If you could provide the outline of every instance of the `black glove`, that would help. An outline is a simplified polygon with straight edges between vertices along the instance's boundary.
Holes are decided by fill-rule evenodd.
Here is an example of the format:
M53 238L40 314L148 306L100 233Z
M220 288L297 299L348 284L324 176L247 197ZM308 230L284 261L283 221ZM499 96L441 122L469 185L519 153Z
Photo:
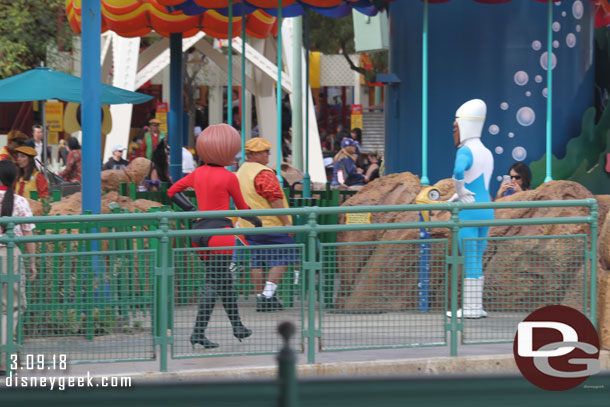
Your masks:
M262 227L262 223L259 217L253 216L241 216L241 218L251 223L256 227Z
M177 205L182 209L185 211L197 211L197 209L192 203L182 192L175 193L170 199Z

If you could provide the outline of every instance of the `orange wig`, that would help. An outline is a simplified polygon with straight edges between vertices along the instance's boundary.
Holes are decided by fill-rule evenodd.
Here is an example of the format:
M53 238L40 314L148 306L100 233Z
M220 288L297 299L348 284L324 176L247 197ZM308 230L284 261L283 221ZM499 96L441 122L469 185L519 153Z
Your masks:
M207 164L213 164L223 166L228 166L234 163L234 158L241 148L241 138L236 130L232 127L226 124L219 124L217 125L211 125L201 132L196 141L196 150L199 157Z

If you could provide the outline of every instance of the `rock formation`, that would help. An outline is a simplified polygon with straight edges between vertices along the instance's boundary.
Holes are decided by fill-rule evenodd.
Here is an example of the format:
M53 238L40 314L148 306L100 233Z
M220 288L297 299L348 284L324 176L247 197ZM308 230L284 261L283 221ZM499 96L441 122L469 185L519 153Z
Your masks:
M120 183L126 183L133 182L140 185L150 171L151 165L151 161L143 157L138 157L131 162L124 170L106 170L102 171L101 176L102 192L115 191L119 191Z
M564 304L583 311L589 304L583 304L583 282L587 281L584 252L590 241L584 237L591 233L587 224L538 225L495 227L490 229L488 246L483 260L485 277L484 306L488 311L521 312L552 304ZM378 231L344 232L338 234L338 242L389 242L376 244L341 246L337 248L335 307L346 312L382 312L417 309L419 257L419 229L387 229ZM499 201L535 201L597 198L599 227L597 281L598 314L599 330L603 345L610 349L610 252L610 218L606 216L610 207L609 196L595 197L580 184L568 181L550 181L536 189L515 194ZM408 173L400 173L380 178L367 185L358 193L345 202L344 206L412 204L421 187L418 176ZM437 310L444 310L444 291L449 275L445 276L445 258L444 245L432 243L430 258L430 308ZM495 211L495 219L551 218L588 216L590 210L580 207L557 208L503 209ZM418 212L385 212L371 214L371 223L418 222ZM437 182L442 201L454 194L451 179ZM447 250L451 248L451 235L449 229L431 229L431 239L447 239ZM431 214L431 220L449 220L448 211L436 211ZM560 235L581 235L576 237L565 238ZM409 243L391 243L398 241L413 241ZM346 222L342 215L340 223Z

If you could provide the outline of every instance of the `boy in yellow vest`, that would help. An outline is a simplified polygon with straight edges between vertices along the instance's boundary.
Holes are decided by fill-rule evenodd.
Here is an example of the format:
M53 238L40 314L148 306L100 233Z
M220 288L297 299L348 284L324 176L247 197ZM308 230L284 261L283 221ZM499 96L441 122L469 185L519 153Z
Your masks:
M247 204L253 209L288 208L288 204L276 175L272 169L266 166L269 160L270 149L273 145L261 137L248 140L245 145L246 161L237 172L241 191ZM297 263L296 249L293 247L284 249L255 249L251 251L252 280L256 288L262 291L257 297L256 312L268 312L282 310L283 306L277 298L275 293L288 264ZM253 235L246 235L247 243L251 246L264 245L295 244L293 239L288 233L275 233L277 234ZM289 215L279 216L261 216L262 227L292 226L292 221ZM252 225L240 219L238 227L252 227ZM265 268L269 268L268 277L264 280Z

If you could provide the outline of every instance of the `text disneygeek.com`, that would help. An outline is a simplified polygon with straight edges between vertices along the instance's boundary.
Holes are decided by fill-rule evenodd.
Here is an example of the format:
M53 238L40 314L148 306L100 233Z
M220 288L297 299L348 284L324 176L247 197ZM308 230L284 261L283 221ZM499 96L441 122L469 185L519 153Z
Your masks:
M45 376L17 376L11 375L4 378L4 383L7 388L47 388L50 390L58 390L62 391L68 388L127 388L131 387L131 377L122 377L110 376L92 377L88 371L86 376L47 377Z

